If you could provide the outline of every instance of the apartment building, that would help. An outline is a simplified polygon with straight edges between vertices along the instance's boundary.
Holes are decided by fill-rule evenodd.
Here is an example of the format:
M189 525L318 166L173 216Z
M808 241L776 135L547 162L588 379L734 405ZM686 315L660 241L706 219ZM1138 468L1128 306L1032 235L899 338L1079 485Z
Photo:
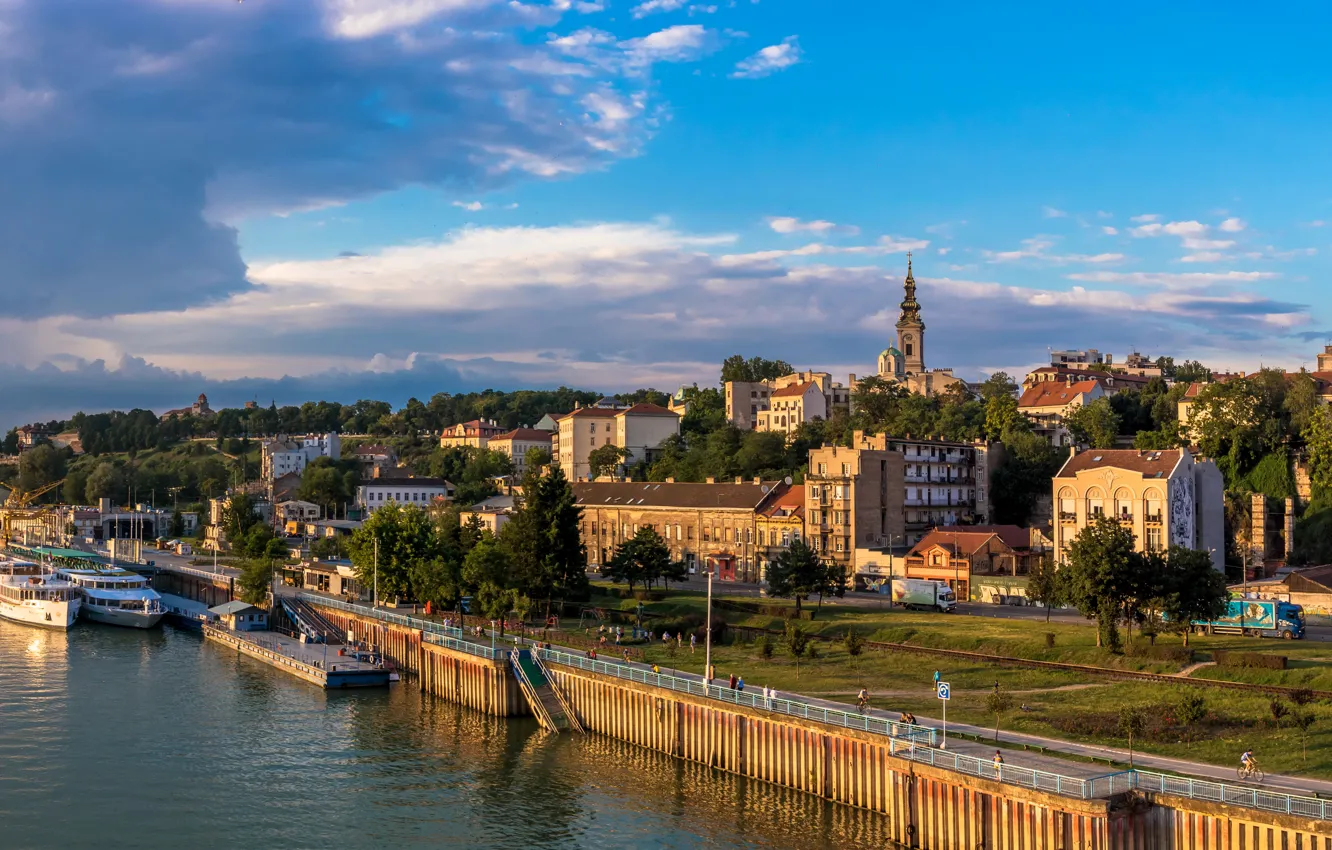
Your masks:
M827 419L838 408L850 412L851 394L850 387L834 382L830 373L813 371L800 371L768 381L756 382L727 382L723 385L727 419L739 428L746 430L774 430L789 433L799 427L790 425L793 413L803 422L813 418ZM773 416L763 415L775 409L774 396L778 393L782 394L777 398L783 402L781 415ZM810 383L823 398L821 404L813 399ZM849 386L855 385L855 375L849 375ZM794 407L799 398L799 409Z
M850 581L856 574L855 553L857 549L883 548L905 538L904 488L905 460L901 453L889 448L884 436L868 436L856 431L852 448L829 446L811 450L805 481L805 534L812 547L825 559L844 566Z
M580 407L555 419L560 429L554 433L551 448L553 457L570 481L588 480L592 472L588 457L592 451L609 444L617 445L627 453L626 466L643 461L650 463L662 442L679 431L680 415L659 405L640 403L627 408Z
M902 455L904 462L902 485L904 489L904 525L907 545L914 545L930 529L941 526L985 524L990 518L989 482L993 457L990 449L985 443L965 443L940 440L887 437L879 437L887 448Z
M493 420L476 419L445 428L440 438L440 447L470 447L484 449L488 447L488 441L492 438L504 433L507 429L499 425Z
M781 552L804 536L804 512L805 496L803 487L780 486L773 496L764 502L756 512L755 525L756 554L758 566L758 581L767 581L767 570Z
M336 460L341 458L340 435L330 432L325 434L312 434L297 438L277 438L263 443L261 455L261 473L264 481L271 482L285 475L293 473L299 476L310 462L319 457L328 457Z
M510 459L515 477L520 480L527 472L526 455L528 451L535 448L551 452L553 434L549 431L526 428L518 428L498 435L489 439L488 448L504 455Z
M1092 449L1080 452L1074 449L1052 481L1055 508L1054 547L1058 558L1063 559L1077 534L1100 516L1111 516L1133 532L1136 551L1159 552L1176 545L1210 552L1215 568L1224 570L1224 482L1214 462L1195 459L1187 448L1157 451Z
M642 528L652 528L669 547L672 559L684 562L693 571L712 569L720 580L756 581L760 572L760 561L767 549L756 543L757 517L765 506L785 492L786 484L755 479L721 483L709 479L706 483L648 482L577 482L572 485L577 504L582 510L581 537L587 549L589 565L596 570L609 561L617 545L633 537Z
M1033 432L1042 436L1055 446L1070 446L1074 440L1065 425L1065 419L1077 409L1105 396L1105 392L1100 383L1093 379L1074 382L1042 381L1028 389L1022 394L1018 404L1019 411L1031 422Z
M363 511L372 512L388 504L409 505L427 507L452 501L454 486L444 478L412 477L382 477L369 480L357 488L357 504Z

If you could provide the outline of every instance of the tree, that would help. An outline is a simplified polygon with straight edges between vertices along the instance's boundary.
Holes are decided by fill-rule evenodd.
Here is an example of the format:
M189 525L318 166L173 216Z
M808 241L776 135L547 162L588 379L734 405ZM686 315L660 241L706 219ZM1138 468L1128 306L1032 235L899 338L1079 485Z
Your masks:
M514 606L518 594L510 585L513 568L512 558L507 549L491 535L486 534L465 558L462 568L462 578L465 585L473 590L474 603L481 615L489 619L502 619Z
M1305 443L1307 459L1315 502L1326 502L1332 495L1332 407L1324 406L1317 409L1310 417L1301 434Z
M998 371L991 374L978 388L981 399L987 403L993 398L1014 397L1018 390L1019 386L1013 378L1005 372Z
M906 388L894 381L889 381L875 375L857 380L853 395L857 418L872 429L885 426L893 420L901 403L909 394Z
M528 598L545 600L548 615L552 600L583 601L590 593L586 574L587 554L580 533L582 509L578 507L572 489L559 466L553 464L544 475L529 477L519 509L500 534L512 553L518 578L515 583Z
M726 358L722 363L720 380L722 384L735 381L746 382L754 382L770 380L794 373L795 369L783 360L769 360L759 357L752 357L746 360L742 355L737 354Z
M1280 729L1281 720L1289 714L1290 710L1288 705L1278 698L1272 698L1269 703L1269 711L1275 726Z
M296 492L296 498L322 506L329 516L337 516L338 507L354 500L360 481L360 475L355 461L342 461L324 457L313 459L303 470L300 484Z
M36 446L22 453L19 460L17 485L21 491L31 491L55 482L65 477L67 449L57 449L47 442Z
M857 632L849 628L844 637L844 644L849 656L853 658L857 657L862 654L865 642L864 638Z
M986 711L995 716L995 731L994 740L997 744L999 740L999 729L1001 716L1012 708L1012 697L997 687L986 696Z
M1126 736L1128 741L1130 770L1134 764L1134 738L1140 736L1146 727L1147 719L1141 708L1125 706L1120 709L1118 720L1120 732Z
M1164 560L1164 567L1157 579L1159 586L1159 606L1167 622L1182 631L1185 647L1191 628L1191 622L1216 620L1228 610L1229 594L1224 574L1214 569L1210 553L1173 545Z
M629 455L626 450L610 443L604 445L590 451L588 455L588 462L591 474L594 479L614 474Z
M322 537L313 541L310 547L311 555L320 560L328 560L343 559L347 557L348 553L347 538L343 536L336 536L332 537Z
M1212 372L1197 360L1187 360L1182 364L1174 367L1174 373L1173 377L1176 383L1187 385L1191 383L1211 381Z
M1119 638L1116 624L1124 601L1137 591L1137 572L1141 563L1135 552L1132 532L1107 516L1100 516L1091 524L1082 529L1069 546L1067 563L1062 569L1067 571L1065 587L1068 601L1086 617L1096 619L1098 627L1097 645L1118 649Z
M1167 356L1161 356L1156 359L1155 364L1162 374L1163 378L1171 378L1175 377L1176 369L1174 358Z
M1185 729L1190 744L1194 728L1206 717L1206 699L1199 690L1189 690L1182 697L1175 710L1177 720Z
M993 440L1001 439L1004 434L1017 426L1020 420L1025 420L1018 408L1018 400L1011 395L993 395L986 400L985 432L987 436Z
M184 521L182 513L178 510L174 510L172 514L168 528L168 535L174 538L178 538L184 535Z
M788 650L797 663L797 681L799 674L799 659L811 649L811 637L806 631L794 622L788 622L785 627L785 634Z
M552 459L550 450L537 447L533 447L528 449L524 456L524 465L530 474L538 474L541 469L551 463Z
M1291 714L1292 723L1299 729L1301 735L1302 749L1302 760L1307 763L1307 740L1309 732L1317 719L1316 715L1311 710L1297 710Z
M1120 418L1115 412L1108 398L1103 397L1078 408L1065 418L1065 425L1078 443L1087 445L1093 448L1113 448L1119 432Z
M1303 431L1308 425L1314 413L1321 408L1319 385L1309 373L1303 369L1289 380L1283 404L1283 409L1289 420L1291 430L1297 433Z
M237 583L242 600L252 605L261 605L266 602L270 590L273 577L272 565L268 562L260 559L247 559L243 565Z
M802 539L797 539L779 553L768 569L768 592L773 597L794 599L796 603L796 616L799 617L803 599L827 583L827 570L815 551Z
M613 582L626 581L631 592L635 583L641 583L646 587L659 578L670 568L670 553L665 543L653 528L644 526L635 535L617 545L613 554L603 569L603 574Z
M991 481L991 502L995 507L995 522L1025 526L1038 498L1050 495L1052 477L1066 458L1044 438L1031 432L1024 417L1019 416L1016 422L1002 433L1001 438L1007 451L1004 461L995 471Z
M1049 622L1051 609L1062 605L1064 601L1063 579L1054 562L1052 553L1045 553L1033 564L1028 575L1027 594L1028 599L1045 607L1047 614L1047 622Z
M226 538L234 544L243 540L251 528L259 522L255 504L247 494L232 494L222 512L221 521L222 528Z
M439 543L435 529L425 511L417 505L402 506L390 503L375 510L359 529L352 534L348 547L358 580L362 587L369 588L377 584L379 596L389 598L411 598L413 589L411 578L413 566L433 559L439 555ZM376 560L376 541L378 556Z

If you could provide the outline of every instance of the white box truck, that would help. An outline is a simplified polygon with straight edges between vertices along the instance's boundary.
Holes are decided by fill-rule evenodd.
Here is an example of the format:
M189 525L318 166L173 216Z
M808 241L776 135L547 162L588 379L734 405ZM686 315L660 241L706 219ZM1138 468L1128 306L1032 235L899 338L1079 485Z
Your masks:
M950 613L954 611L956 603L954 592L944 581L893 578L892 583L892 600L910 610L935 610L945 613Z

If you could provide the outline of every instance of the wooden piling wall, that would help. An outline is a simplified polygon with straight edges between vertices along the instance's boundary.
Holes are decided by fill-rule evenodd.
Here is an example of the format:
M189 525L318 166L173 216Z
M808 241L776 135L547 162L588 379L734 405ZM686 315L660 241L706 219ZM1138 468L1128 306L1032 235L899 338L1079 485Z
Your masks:
M423 641L420 631L322 606L320 613L336 626L350 632L356 640L375 645L385 657L391 659L402 673L412 676L423 692L496 716L515 716L531 714L518 685L506 664Z
M681 758L689 762L886 815L890 840L918 850L1315 850L1332 850L1332 824L1151 793L1108 800L1080 800L1017 787L924 765L892 755L882 737L739 706L722 705L706 699L547 662L554 679L589 732ZM531 713L506 664L422 641L420 632L320 606L323 614L335 624L376 645L427 693L498 717Z

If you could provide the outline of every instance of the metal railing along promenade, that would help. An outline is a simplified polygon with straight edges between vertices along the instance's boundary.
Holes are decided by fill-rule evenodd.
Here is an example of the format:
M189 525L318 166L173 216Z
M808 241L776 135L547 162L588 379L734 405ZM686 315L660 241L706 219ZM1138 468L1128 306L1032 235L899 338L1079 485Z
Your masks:
M500 661L507 661L510 651L506 648L493 648L465 639L462 630L431 621L345 602L330 598L298 592L297 597L303 601L345 612L384 621L421 631L423 641L475 656Z
M930 728L897 722L854 712L843 711L782 698L765 699L761 693L705 684L697 679L689 679L617 663L592 659L555 649L539 649L536 654L551 662L689 694L704 697L739 706L745 706L841 727L879 734L933 747L937 731Z
M1221 803L1271 812L1332 821L1332 801L1309 797L1267 791L1260 788L1233 785L1207 780L1142 771L1131 771L1134 775L1134 788L1143 791L1161 793L1197 800Z
M919 763L1054 794L1083 799L1105 798L1133 790L1161 793L1186 798L1332 821L1332 801L1212 781L1130 769L1092 777L1075 777L1014 765L995 765L992 761L936 748L936 729L778 698L767 700L759 693L703 684L699 679L680 677L555 649L535 649L537 656L558 664L732 704L760 709L887 737L891 754ZM466 653L497 660L507 660L510 650L484 646L466 639L462 630L429 621L303 593L299 597L328 607L400 624L424 632L424 639Z

